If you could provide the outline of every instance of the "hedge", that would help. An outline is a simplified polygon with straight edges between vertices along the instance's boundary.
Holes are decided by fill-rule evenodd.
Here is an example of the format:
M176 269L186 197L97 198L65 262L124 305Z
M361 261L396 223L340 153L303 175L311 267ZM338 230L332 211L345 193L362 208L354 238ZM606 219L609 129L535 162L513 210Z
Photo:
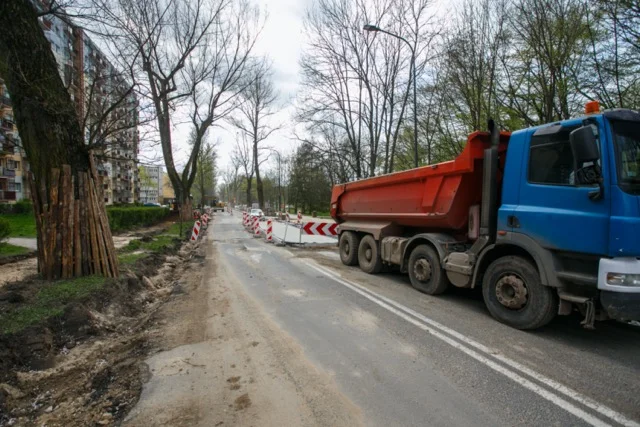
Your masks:
M169 208L157 207L107 207L107 213L110 225L112 231L118 231L141 226L149 226L154 224L165 218L170 214Z
M24 214L33 213L33 206L31 202L27 200L21 200L14 204L0 204L0 214Z

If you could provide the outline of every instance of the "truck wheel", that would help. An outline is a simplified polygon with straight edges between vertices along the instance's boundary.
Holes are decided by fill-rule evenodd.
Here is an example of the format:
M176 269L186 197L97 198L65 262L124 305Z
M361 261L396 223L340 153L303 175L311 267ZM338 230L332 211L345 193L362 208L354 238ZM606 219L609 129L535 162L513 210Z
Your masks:
M558 311L558 296L554 289L542 285L537 269L532 263L522 257L514 256L507 256L498 259L491 263L484 275L482 288L485 303L492 316L501 322L517 329L534 329L544 326L552 320Z
M430 245L420 245L413 249L410 255L408 265L408 270L411 283L414 288L431 295L435 295L442 294L447 288L449 283L442 269L439 257L436 251Z
M340 256L341 260L344 265L353 266L358 264L358 252L360 241L359 236L354 232L350 231L346 231L341 234L339 242L339 248Z
M361 269L365 272L371 274L375 274L380 272L383 266L378 245L372 235L367 235L362 238L358 247L358 262Z

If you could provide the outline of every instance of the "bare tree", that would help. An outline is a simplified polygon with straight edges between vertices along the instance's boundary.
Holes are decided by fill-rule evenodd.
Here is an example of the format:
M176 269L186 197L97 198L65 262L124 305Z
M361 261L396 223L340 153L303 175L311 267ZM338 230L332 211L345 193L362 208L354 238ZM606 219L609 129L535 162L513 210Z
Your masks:
M301 61L303 80L302 107L297 118L306 125L308 133L318 133L323 125L339 126L342 130L354 174L357 178L393 171L397 144L408 108L410 89L413 83L411 69L412 49L416 51L416 68L422 71L434 37L427 11L429 0L411 2L402 0L358 0L351 2L336 0L322 0L309 9L305 21L305 29L310 41ZM375 24L407 40L411 49L401 40L385 34L363 35L362 26L367 23Z
M575 69L581 65L585 54L588 31L585 18L586 14L585 5L577 0L518 0L509 13L509 37L511 41L511 50L500 59L504 76L499 89L504 108L516 111L525 125L535 125L569 118L580 106L578 84L575 78Z
M209 128L219 119L228 113L239 91L238 84L256 37L256 28L252 27L258 20L257 11L243 0L196 0L189 2L165 0L118 0L113 4L104 0L95 0L113 35L110 39L130 64L137 64L138 69L145 77L149 97L155 108L159 136L166 168L177 198L181 202L183 219L191 216L190 190L194 180L200 145ZM187 102L191 104L191 120L195 130L196 138L181 174L177 173L171 132L173 111Z
M214 145L208 142L201 143L198 159L194 184L195 186L195 193L199 200L199 204L203 206L213 199L216 186L217 176L218 172L216 163L217 159L217 154Z
M252 148L253 163L256 179L257 194L260 208L264 208L264 196L263 185L260 173L260 164L267 159L261 159L260 153L261 149L260 144L264 141L274 132L279 129L279 125L274 125L270 119L277 112L276 105L278 95L273 85L271 67L265 60L255 66L251 74L247 76L248 83L243 94L243 102L239 105L237 115L231 117L231 123L249 138Z
M255 170L254 165L254 158L252 149L252 145L247 139L246 134L242 133L240 137L236 139L236 146L232 154L232 161L234 165L238 165L243 170L247 185L246 190L246 203L250 206L252 202L251 195L252 183Z

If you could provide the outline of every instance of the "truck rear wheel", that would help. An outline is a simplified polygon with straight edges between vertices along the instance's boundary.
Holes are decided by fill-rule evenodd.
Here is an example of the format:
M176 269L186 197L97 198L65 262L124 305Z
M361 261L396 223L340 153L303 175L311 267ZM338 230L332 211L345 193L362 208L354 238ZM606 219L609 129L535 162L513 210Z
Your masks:
M358 236L355 232L350 231L346 231L341 234L339 242L339 248L340 256L341 260L344 265L353 266L358 264L358 253L360 240Z
M414 248L410 255L408 265L408 271L412 286L416 289L431 295L435 295L442 294L447 288L449 283L443 271L440 263L440 259L436 251L430 245L421 245Z
M558 296L554 289L542 285L538 272L535 266L526 259L516 256L505 256L492 262L485 273L483 281L483 295L486 306L494 318L514 328L523 330L534 329L544 326L554 318L558 310Z
M361 269L365 272L371 274L379 273L382 269L383 265L379 248L377 243L372 235L367 235L362 238L358 247L358 262Z

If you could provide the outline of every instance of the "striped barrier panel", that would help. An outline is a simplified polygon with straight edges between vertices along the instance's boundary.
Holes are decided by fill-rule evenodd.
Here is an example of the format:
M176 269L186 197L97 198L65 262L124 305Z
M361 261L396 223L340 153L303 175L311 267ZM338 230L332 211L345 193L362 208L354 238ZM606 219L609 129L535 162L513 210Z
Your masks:
M195 221L192 233L191 240L192 241L196 241L200 233L200 228L201 224L200 221Z
M333 236L337 236L338 232L338 224L334 223L322 223L308 222L303 225L302 229L304 233L308 235Z
M273 242L273 227L272 220L270 219L268 219L267 224L266 241L269 242Z
M254 237L259 236L260 236L261 232L259 224L259 219L256 215L254 218L253 216L253 223Z

